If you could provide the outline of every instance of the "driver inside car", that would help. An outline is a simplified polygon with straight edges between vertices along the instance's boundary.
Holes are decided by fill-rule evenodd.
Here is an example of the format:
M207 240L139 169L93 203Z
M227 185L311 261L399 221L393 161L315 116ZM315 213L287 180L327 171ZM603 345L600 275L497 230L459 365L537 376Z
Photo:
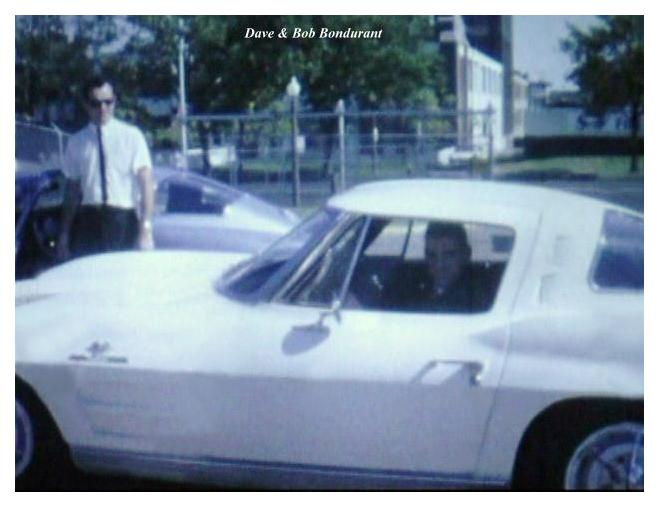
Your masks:
M471 250L463 224L444 222L430 222L427 227L425 235L424 260L421 269L400 273L395 278L396 295L388 303L391 308L406 311L432 312L471 313L485 310L487 306L485 291L478 287L477 278L471 265Z

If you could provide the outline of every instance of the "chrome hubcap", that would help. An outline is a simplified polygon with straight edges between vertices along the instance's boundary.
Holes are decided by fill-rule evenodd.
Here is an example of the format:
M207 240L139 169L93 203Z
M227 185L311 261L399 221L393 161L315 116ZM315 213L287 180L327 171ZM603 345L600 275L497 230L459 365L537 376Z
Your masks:
M612 490L644 489L644 469L643 446L644 430L642 424L634 423L621 423L602 428L589 436L577 449L569 460L565 478L565 489L590 490Z
M15 476L18 477L24 473L32 459L34 448L34 433L32 424L29 415L26 410L17 398L15 401Z

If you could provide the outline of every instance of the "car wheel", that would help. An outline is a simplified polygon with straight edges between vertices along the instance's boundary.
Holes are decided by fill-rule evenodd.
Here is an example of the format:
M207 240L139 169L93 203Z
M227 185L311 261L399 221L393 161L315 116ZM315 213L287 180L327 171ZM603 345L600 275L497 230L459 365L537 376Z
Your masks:
M574 406L546 414L524 438L517 457L511 485L513 489L531 491L633 489L643 489L643 436L642 407L625 407L622 415L620 407L603 404L593 407Z
M569 458L564 477L564 488L568 490L612 490L643 489L644 477L643 446L644 431L642 423L622 422L601 427L591 433L581 441Z
M28 489L55 488L64 476L70 469L67 458L67 449L55 425L47 411L32 393L17 382L15 400L15 478L17 490Z
M22 401L16 398L15 403L15 475L17 479L25 475L27 471L34 459L34 427L29 414Z

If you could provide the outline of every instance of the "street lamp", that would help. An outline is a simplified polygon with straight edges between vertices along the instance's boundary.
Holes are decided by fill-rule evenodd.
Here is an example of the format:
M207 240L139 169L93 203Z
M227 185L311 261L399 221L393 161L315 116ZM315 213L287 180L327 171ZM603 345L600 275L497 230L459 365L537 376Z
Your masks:
M296 76L292 76L290 81L287 86L286 91L288 96L292 98L298 98L300 94L301 90L301 86Z
M300 207L300 176L298 152L297 148L298 128L298 101L301 90L300 82L293 76L287 86L286 91L291 103L292 134L291 138L292 156L293 186L293 192L292 201L294 207Z
M379 132L378 127L374 125L372 132L372 171L375 175L377 168L378 145L379 137Z

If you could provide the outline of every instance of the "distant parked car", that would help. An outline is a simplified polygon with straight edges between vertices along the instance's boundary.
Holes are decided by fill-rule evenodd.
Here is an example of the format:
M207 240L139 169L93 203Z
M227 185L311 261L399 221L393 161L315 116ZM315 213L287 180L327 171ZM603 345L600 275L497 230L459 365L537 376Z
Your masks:
M16 285L16 479L51 479L56 458L70 456L81 469L222 483L238 476L290 488L320 477L362 488L386 479L395 487L514 487L536 489L640 489L644 488L643 215L612 204L562 192L495 182L417 180L369 183L332 198L325 207L258 255L194 252L115 253L81 258ZM415 281L427 279L429 261L463 259L462 302L445 305L417 297L436 294ZM443 241L444 254L429 250L428 231L459 228L466 237L460 248Z
M176 169L156 168L154 172L156 187L155 212L153 222L155 248L209 250L255 253L262 250L280 236L286 233L301 220L294 211L276 206L252 195L220 182L193 173Z
M155 211L153 221L154 242L157 249L184 249L255 253L263 249L298 223L299 219L295 212L279 207L225 184L193 173L175 169L157 168L153 172L156 188ZM58 237L63 185L63 174L57 170L44 173L16 172L16 273L18 278L29 277L55 262L56 242Z

